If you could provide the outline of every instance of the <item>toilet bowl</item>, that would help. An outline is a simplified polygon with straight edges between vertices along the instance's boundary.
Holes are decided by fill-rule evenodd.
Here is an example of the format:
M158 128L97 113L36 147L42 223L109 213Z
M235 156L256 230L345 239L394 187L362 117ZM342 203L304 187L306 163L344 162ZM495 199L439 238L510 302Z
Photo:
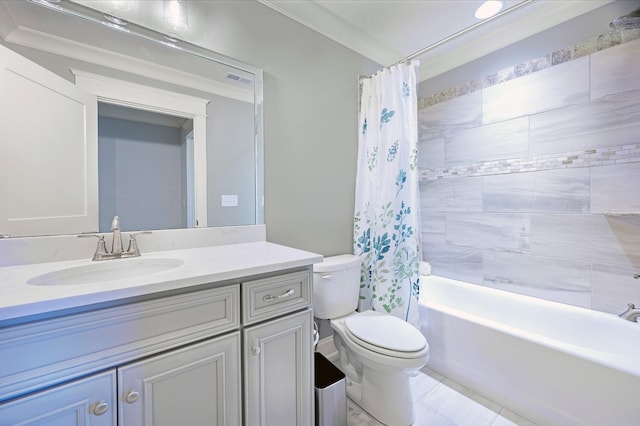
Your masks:
M415 419L409 378L411 374L425 365L428 360L429 350L428 343L419 330L402 320L391 315L375 311L355 312L359 295L360 259L352 254L324 258L325 262L314 265L314 314L317 318L328 319L334 332L333 339L339 355L336 365L347 375L347 395L366 411L382 423L393 426L404 426L412 424Z

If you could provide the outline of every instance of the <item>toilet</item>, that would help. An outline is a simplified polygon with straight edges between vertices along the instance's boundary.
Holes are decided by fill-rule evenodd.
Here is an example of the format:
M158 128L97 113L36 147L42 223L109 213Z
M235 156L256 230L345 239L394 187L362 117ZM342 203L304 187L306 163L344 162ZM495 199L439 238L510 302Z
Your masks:
M356 313L359 296L361 259L354 255L339 255L325 258L323 262L313 266L313 308L315 318L328 319L334 332L333 339L339 355L336 364L347 376L347 393L350 398L379 421L390 426L410 426L415 420L409 377L427 363L429 355L428 343L420 331L403 320L389 314L370 310Z

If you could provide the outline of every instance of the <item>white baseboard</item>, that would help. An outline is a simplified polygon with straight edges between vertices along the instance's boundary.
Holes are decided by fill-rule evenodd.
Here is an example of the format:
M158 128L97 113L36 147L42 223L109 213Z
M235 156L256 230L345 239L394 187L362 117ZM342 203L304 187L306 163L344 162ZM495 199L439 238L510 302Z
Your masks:
M320 339L317 345L316 351L321 353L323 355L330 361L332 362L338 359L338 352L334 344L333 340L333 336L327 336L327 337Z

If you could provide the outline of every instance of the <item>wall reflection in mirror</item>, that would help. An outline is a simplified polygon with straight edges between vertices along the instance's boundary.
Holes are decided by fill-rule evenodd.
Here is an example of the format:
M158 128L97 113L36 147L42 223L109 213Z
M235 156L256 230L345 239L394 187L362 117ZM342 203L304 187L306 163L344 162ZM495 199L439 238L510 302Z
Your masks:
M263 214L262 71L254 67L144 27L127 22L119 26L104 18L103 12L69 0L51 3L44 1L12 2L0 1L0 32L5 68L0 85L16 88L3 111L10 115L5 126L0 126L0 156L13 165L0 176L0 198L7 201L0 204L0 234L16 237L94 232L108 232L112 217L119 214L123 230L157 229L262 224ZM66 90L85 92L88 97L70 102Z

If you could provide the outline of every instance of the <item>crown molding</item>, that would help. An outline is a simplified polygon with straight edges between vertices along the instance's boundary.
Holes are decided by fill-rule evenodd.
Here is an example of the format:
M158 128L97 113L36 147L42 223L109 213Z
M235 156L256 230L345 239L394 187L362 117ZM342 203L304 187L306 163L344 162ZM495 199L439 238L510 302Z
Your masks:
M60 37L21 26L19 26L5 37L5 41L19 45L118 70L173 84L249 103L254 103L254 96L253 87L245 89L222 83L193 74L118 53Z
M380 64L391 64L402 58L403 54L377 40L345 21L314 1L256 0L264 5L346 47Z

